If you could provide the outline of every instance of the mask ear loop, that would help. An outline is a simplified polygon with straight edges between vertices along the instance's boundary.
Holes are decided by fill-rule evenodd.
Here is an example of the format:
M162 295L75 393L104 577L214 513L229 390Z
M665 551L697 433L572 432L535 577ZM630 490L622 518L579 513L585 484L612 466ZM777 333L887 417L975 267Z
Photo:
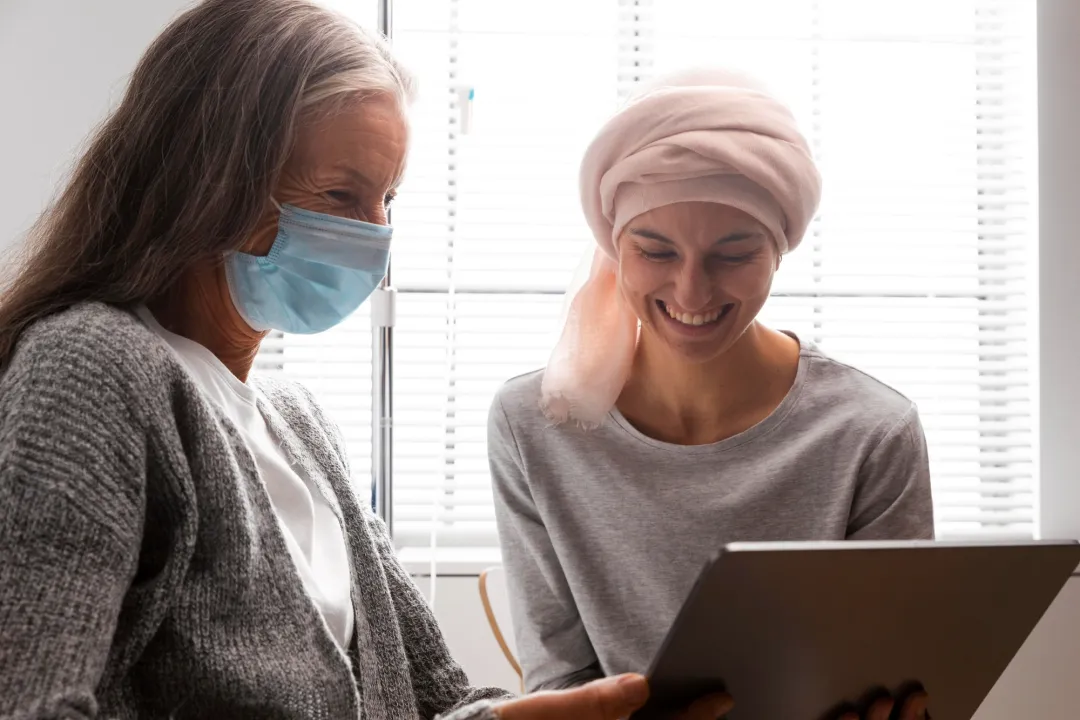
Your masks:
M283 212L283 208L281 204L272 196L270 196L270 200L273 205L279 212L279 213Z

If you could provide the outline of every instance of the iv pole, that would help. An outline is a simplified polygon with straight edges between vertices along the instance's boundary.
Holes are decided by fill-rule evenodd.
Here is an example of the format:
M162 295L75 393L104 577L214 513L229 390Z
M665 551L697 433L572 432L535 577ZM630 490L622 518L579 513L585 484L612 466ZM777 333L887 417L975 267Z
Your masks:
M396 321L396 292L391 283L391 271L388 265L387 274L372 297L372 398L372 500L375 512L386 524L389 534L393 538L393 503L392 480L393 438L393 332ZM379 0L378 11L378 30L389 40L392 35L392 0Z

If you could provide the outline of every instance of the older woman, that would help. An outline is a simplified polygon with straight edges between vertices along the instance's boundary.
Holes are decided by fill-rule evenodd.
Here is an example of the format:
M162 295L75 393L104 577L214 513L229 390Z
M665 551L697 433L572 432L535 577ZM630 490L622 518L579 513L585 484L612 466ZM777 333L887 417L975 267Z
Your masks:
M602 675L645 669L706 560L725 542L744 540L931 538L933 521L926 447L915 406L900 394L790 333L769 329L757 320L784 254L797 248L817 208L820 177L791 113L753 80L733 73L703 70L678 74L651 85L603 127L585 155L581 175L582 206L598 245L590 277L574 298L561 340L546 370L511 380L499 393L491 410L489 453L519 652L528 689L568 687ZM918 695L907 704L905 717L919 717L926 699ZM871 717L887 717L890 703L883 702Z
M177 18L144 55L118 108L98 132L57 200L31 234L25 259L0 306L0 717L293 718L412 720L446 714L460 720L541 720L567 717L614 720L640 706L648 692L643 677L630 675L574 691L510 700L499 690L471 688L446 649L431 613L397 561L383 528L352 489L342 438L308 393L288 383L249 380L251 365L266 331L317 332L340 322L363 302L385 272L390 238L386 211L405 163L410 80L381 43L329 11L300 0L209 0ZM714 717L730 706L727 697L703 699L697 717Z

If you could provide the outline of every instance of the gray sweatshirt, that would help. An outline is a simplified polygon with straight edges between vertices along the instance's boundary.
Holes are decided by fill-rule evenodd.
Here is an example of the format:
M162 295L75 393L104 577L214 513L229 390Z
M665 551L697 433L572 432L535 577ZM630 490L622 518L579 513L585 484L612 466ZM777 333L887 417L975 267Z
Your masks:
M250 453L230 421L205 399L165 343L127 311L89 303L42 321L25 333L10 366L0 379L0 718L234 718L415 720L447 713L455 720L495 720L490 700L506 695L501 690L469 688L465 673L452 661L431 612L397 560L383 528L351 483L341 436L307 392L292 384L262 381L260 409L291 463L303 468L324 494L344 530L351 569L355 632L347 654L336 642L300 580Z
M504 386L495 399L489 419L489 457L518 651L528 690L570 686L595 677L630 671L645 672L705 562L725 543L734 541L932 538L934 525L926 444L915 406L894 390L804 343L795 382L787 396L769 417L743 433L712 445L679 447L640 434L616 409L599 430L585 431L569 426L551 427L539 410L541 372L519 377Z

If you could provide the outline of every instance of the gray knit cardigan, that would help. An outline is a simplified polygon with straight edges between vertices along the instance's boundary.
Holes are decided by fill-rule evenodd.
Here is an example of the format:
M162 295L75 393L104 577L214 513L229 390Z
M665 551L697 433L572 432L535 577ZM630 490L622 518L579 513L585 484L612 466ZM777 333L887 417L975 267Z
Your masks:
M339 431L303 388L280 381L255 381L263 396L259 407L290 460L314 479L342 523L351 561L355 632L348 654L339 649L299 579L251 455L233 427L201 394L165 344L125 309L86 303L37 323L26 332L0 382L0 718L271 718L399 720L444 716L457 720L494 720L493 701L506 695L502 690L470 688L464 672L454 663L426 603L397 560L384 528L352 486Z

